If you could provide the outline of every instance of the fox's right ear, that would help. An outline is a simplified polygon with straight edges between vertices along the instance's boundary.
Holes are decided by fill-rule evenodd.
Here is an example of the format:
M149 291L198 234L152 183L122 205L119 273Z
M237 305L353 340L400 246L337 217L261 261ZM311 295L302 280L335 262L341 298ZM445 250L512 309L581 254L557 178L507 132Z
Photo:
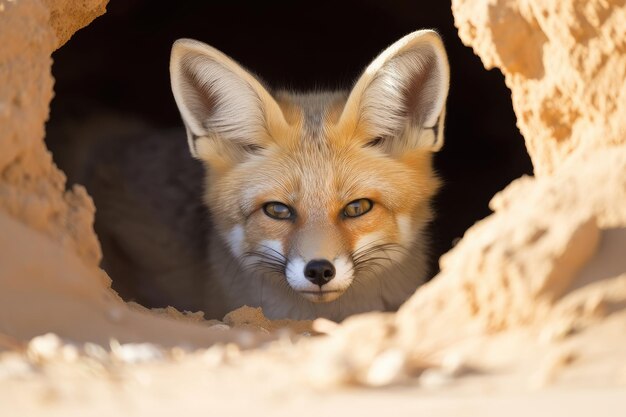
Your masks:
M216 155L211 155L217 148L231 154L251 152L264 147L270 138L267 132L267 120L284 120L281 110L270 94L257 79L229 57L212 47L201 42L189 39L179 39L173 44L170 62L170 72L172 91L186 128L190 150L193 156L205 160L210 160Z

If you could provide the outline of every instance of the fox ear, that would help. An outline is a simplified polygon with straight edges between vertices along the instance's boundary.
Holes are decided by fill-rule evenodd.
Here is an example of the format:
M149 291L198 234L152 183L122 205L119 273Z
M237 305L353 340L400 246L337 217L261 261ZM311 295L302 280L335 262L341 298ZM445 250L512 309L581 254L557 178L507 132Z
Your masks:
M383 51L366 69L355 85L350 94L341 117L344 120L354 120L367 135L369 143L385 143L393 149L402 149L422 147L435 151L439 150L443 144L443 129L445 113L445 106L449 85L449 67L445 50L441 39L437 33L431 30L420 30L407 35Z
M270 139L267 133L267 121L273 117L283 120L282 112L272 97L256 78L227 56L209 45L190 39L179 39L173 44L170 62L170 71L172 91L186 128L189 145L192 156L207 160L207 154L213 146L210 141L221 143L213 145L223 150L229 148L231 153L246 150L253 151L264 147L264 142Z

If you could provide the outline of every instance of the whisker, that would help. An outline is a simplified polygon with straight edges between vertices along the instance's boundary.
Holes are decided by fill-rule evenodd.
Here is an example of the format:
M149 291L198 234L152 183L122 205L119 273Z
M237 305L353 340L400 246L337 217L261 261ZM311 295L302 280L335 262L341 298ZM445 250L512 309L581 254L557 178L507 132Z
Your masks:
M364 285L363 279L376 278L376 276L382 273L388 268L394 268L401 272L405 277L408 276L404 270L402 263L392 257L393 254L399 254L407 256L410 254L408 250L399 244L393 243L386 243L379 239L354 250L350 255L352 262L352 269L355 273L355 280L352 282L358 286ZM378 279L376 285L381 297L383 293L383 288L385 284L382 279Z

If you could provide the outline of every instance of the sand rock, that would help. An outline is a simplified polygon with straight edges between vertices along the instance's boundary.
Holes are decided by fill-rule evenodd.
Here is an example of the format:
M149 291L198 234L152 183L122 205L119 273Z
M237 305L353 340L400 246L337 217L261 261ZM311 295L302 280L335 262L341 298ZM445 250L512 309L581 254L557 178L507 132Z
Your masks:
M622 0L453 0L452 8L461 39L479 55L487 68L498 67L505 75L507 84L511 90L514 109L537 175L544 175L552 172L576 149L615 145L626 142L626 3Z
M577 311L570 307L571 319L584 315L584 310L594 310L593 304L601 304L604 297L611 297L611 304L623 305L626 301L624 291L618 291L626 271L626 260L618 253L623 252L626 236L626 146L602 149L584 157L584 164L579 160L562 168L553 176L542 178L522 178L494 197L491 204L496 213L469 229L458 245L441 259L442 273L403 306L396 318L408 336L418 330L450 328L451 323L459 323L457 332L447 332L451 342L473 334L491 333L521 326L544 325L549 318L563 315L557 311L572 298L586 299L591 306ZM603 295L591 296L591 284L608 289Z
M86 0L81 1L69 0L44 0L43 2L49 9L49 25L54 30L57 40L55 46L56 50L66 43L75 32L89 24L92 20L106 12L106 7L108 0Z
M103 13L106 0L73 1L47 1L25 0L20 1L3 2L0 14L0 38L3 46L0 50L0 153L0 209L32 228L44 233L65 247L76 252L86 263L95 266L99 263L101 256L100 248L92 226L95 207L83 187L77 187L65 192L65 175L55 167L43 141L45 122L48 116L53 84L51 72L51 53L65 42L73 32Z
M453 0L453 8L461 36L480 55L487 67L500 66L512 91L516 113L538 174L536 178L520 178L492 199L494 214L473 226L455 248L441 259L442 272L413 296L397 314L373 313L354 317L337 326L321 321L312 327L329 336L291 340L288 336L257 350L241 351L264 340L260 334L229 329L225 323L204 322L200 313L183 314L169 309L156 312L123 303L110 289L108 277L97 266L101 254L92 226L94 206L82 187L65 192L65 176L54 166L42 140L51 95L50 52L103 10L104 1L22 0L0 3L0 259L0 414L37 415L54 403L59 415L81 415L86 402L106 415L186 413L226 410L248 415L252 403L257 415L287 410L282 404L296 405L301 415L332 413L365 400L371 414L389 413L390 397L398 410L430 416L435 409L456 416L485 403L498 415L530 415L529 403L553 414L581 415L623 413L626 381L626 233L625 54L626 2L614 0ZM230 326L271 331L291 324L268 321L257 309L242 308L224 319ZM420 382L397 392L341 390L344 385L378 387L412 380ZM333 394L321 398L307 390L312 386ZM519 394L551 386L541 397ZM425 390L437 396L414 401ZM294 323L306 330L311 323Z

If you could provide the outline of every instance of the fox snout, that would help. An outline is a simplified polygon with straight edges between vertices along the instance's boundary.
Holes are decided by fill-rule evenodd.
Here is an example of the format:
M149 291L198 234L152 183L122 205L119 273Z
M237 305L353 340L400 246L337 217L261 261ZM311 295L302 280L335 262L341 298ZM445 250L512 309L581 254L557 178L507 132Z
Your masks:
M305 225L293 235L294 240L288 247L288 260L285 272L286 279L291 288L307 299L314 302L328 302L336 299L344 293L352 283L353 277L352 261L349 256L345 243L335 227L319 222L313 222Z
M306 260L298 256L288 261L285 273L287 281L291 288L307 299L314 302L329 302L338 298L346 291L353 281L352 263L347 256L338 256L332 260L319 258Z

